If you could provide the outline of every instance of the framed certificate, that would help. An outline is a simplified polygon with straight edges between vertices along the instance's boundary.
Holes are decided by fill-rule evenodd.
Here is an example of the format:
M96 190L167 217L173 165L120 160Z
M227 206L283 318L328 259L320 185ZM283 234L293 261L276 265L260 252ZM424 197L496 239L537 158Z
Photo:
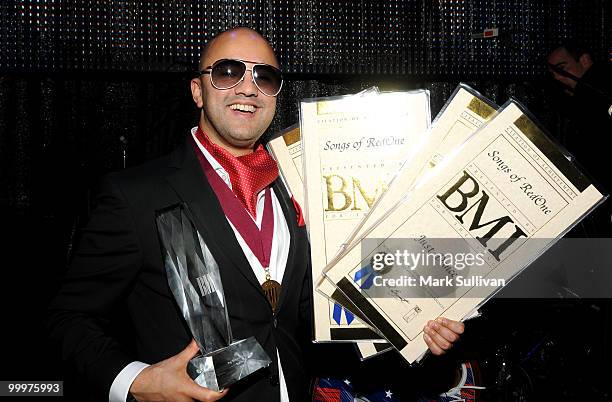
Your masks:
M496 117L459 147L456 152L435 168L435 173L415 187L410 194L395 205L386 216L343 252L336 262L325 270L325 274L334 286L330 296L355 311L372 325L411 363L420 358L427 349L421 332L427 321L442 316L456 320L463 320L519 273L606 198L580 170L575 167L549 138L519 103L511 101L504 105ZM457 259L431 266L421 261L412 265L397 257L402 249L413 257L431 253L454 256L470 253L481 258L481 263L471 265L467 271L458 265ZM376 269L376 261L387 255L392 256Z
M370 93L341 97L311 99L300 102L300 123L304 179L306 220L311 244L311 254L313 278L318 278L324 268L336 254L345 240L379 197L385 191L390 180L427 132L430 123L429 92L424 90L406 92ZM355 317L352 312L316 293L314 293L315 341L345 341L367 340L382 341L379 334Z

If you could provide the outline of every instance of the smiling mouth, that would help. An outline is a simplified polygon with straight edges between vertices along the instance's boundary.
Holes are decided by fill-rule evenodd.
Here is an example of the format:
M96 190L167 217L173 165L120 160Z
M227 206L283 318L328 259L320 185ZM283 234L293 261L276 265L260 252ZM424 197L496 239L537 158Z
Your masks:
M240 104L233 104L229 106L232 110L240 112L253 114L256 110L256 107L252 105Z

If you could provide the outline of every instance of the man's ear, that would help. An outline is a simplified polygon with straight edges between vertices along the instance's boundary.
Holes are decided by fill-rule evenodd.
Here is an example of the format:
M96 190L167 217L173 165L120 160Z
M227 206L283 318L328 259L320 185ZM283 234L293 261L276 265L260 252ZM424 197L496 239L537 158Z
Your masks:
M587 53L583 53L579 58L579 63L583 68L585 71L590 68L593 64L593 61L591 55Z
M202 83L199 77L197 78L193 78L191 81L191 87L192 97L194 101L194 102L198 108L202 108L203 106L203 92Z

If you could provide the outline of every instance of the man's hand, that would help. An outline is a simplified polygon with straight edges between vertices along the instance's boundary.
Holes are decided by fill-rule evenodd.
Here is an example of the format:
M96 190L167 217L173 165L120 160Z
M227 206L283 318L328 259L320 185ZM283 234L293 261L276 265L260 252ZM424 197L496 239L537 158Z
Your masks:
M134 379L129 391L136 400L140 402L148 401L155 402L169 401L184 402L191 402L195 400L206 402L216 401L226 395L227 389L220 392L214 391L197 385L188 375L186 371L186 367L189 361L198 353L199 349L195 341L193 339L190 344L182 351L178 354L172 357L150 366L141 371L138 376Z
M433 321L428 321L427 325L424 328L424 339L429 348L434 355L441 355L451 348L454 342L458 340L460 335L464 332L465 325L460 322L447 319L447 318L440 317Z

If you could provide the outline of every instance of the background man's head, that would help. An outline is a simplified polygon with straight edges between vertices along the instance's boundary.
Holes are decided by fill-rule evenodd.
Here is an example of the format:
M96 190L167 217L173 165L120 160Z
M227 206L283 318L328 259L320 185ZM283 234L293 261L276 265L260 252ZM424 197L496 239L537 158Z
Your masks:
M557 47L548 55L548 63L556 68L572 75L577 78L581 78L592 65L593 63L591 56L588 50L575 44L568 42ZM552 71L553 77L560 82L571 88L575 88L577 82L569 77L565 76L554 69Z
M206 74L192 80L191 85L192 95L195 103L201 109L200 126L213 142L224 147L235 155L241 155L251 152L255 143L270 125L276 109L276 97L264 95L253 82L252 71L246 71L243 80L230 89L216 89L211 82L211 74ZM249 28L240 27L226 31L211 39L203 49L200 61L200 70L205 70L221 59L233 59L247 61L247 68L251 69L254 63L268 64L278 68L278 62L271 46L259 33Z

